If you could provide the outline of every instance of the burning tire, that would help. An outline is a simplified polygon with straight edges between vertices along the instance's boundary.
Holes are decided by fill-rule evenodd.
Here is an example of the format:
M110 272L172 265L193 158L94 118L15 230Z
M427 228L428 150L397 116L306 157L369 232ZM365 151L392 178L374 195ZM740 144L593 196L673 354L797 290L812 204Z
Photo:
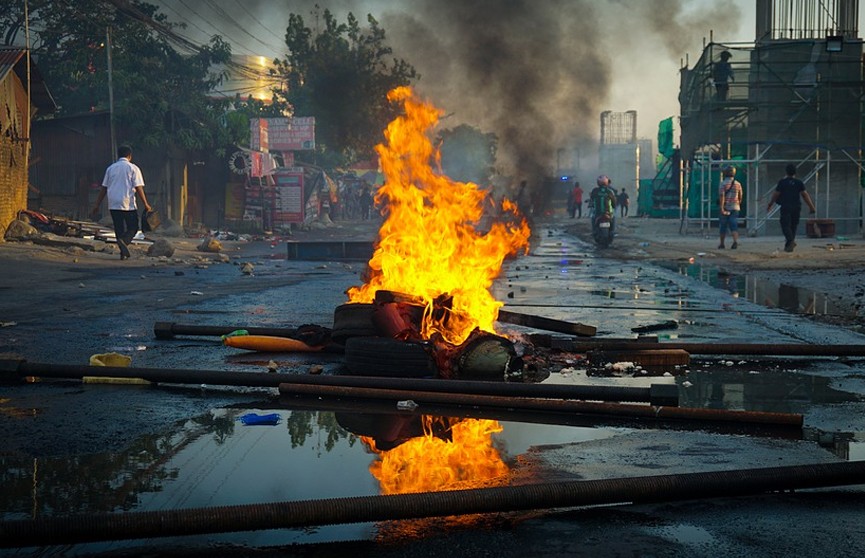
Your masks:
M334 322L331 337L336 343L344 344L349 338L358 337L370 337L377 336L378 333L372 321L373 307L372 303L352 303L338 306L334 311Z
M353 337L346 340L345 345L345 362L350 375L421 378L436 376L437 370L433 360L422 344L381 337Z

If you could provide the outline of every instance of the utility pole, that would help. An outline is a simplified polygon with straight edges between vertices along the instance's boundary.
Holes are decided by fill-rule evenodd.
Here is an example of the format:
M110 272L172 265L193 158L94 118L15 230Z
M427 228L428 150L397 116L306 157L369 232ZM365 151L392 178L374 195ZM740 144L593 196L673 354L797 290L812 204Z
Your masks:
M117 157L117 151L115 127L114 102L113 81L112 53L111 38L111 27L106 27L106 48L107 62L108 82L109 104L110 137L111 151L109 160L112 161Z

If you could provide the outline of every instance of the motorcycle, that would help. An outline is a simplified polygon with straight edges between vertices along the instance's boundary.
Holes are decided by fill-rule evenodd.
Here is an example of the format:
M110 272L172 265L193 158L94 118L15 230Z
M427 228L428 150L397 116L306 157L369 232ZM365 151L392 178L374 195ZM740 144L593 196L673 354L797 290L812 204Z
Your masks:
M605 248L611 245L614 237L613 217L610 213L604 212L594 217L593 224L593 237L598 247Z

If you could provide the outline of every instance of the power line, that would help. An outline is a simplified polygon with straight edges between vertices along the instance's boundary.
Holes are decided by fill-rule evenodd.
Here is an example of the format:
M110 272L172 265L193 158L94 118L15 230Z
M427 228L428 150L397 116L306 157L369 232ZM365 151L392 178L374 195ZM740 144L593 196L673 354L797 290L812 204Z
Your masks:
M218 28L206 18L201 15L188 5L185 0L179 0L180 4L184 6L191 14L195 15L197 19L207 24L218 35L230 38L227 33ZM192 19L187 16L185 17L174 8L170 8L175 14L186 22L194 26L206 36L212 36L195 23ZM243 43L235 40L231 40L233 45L251 55L256 55L258 54L245 47ZM168 2L164 2L163 5L167 8L169 6Z
M206 2L216 14L222 17L224 21L228 22L248 36L263 46L268 49L273 49L273 46L267 44L251 33L236 21L212 0L206 0Z
M283 42L285 38L279 36L262 23L255 14L254 14L245 6L238 0L234 0L234 4L238 6L251 18L268 33L280 41Z
M179 18L198 30L204 35L207 36L208 34L203 28L197 25L194 21L186 19L174 8L168 3L164 3L161 7L166 8L175 14Z
M165 37L177 43L183 48L195 53L201 53L204 47L178 34L168 27L154 20L131 4L126 0L101 0L112 5L120 12L153 29ZM226 67L236 72L238 76L258 80L270 77L255 68L229 60L225 63ZM186 5L184 1L180 0L182 4Z

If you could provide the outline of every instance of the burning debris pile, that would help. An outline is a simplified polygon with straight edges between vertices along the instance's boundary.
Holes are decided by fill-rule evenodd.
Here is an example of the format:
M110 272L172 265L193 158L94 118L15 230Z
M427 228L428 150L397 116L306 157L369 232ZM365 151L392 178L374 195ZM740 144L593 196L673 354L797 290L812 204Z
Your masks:
M420 364L428 354L432 370L442 378L504 379L508 370L522 368L511 341L495 334L494 326L501 304L489 291L506 257L527 249L531 231L513 203L506 199L497 202L477 184L453 181L440 171L440 154L428 134L437 124L442 112L417 98L409 87L391 90L388 100L403 103L404 114L391 122L385 132L386 142L377 146L385 181L375 198L385 209L385 216L363 285L347 290L352 313L361 316L359 325L401 345L401 351L416 346ZM449 421L437 429L431 417L423 417L423 434L383 450L373 437L364 437L365 444L380 457L371 467L371 473L379 480L384 494L451 488L465 482L478 483L501 477L508 471L490 436L502 429L497 421L481 420ZM346 363L350 369L365 357L363 336L346 340ZM493 209L498 219L482 231L481 220ZM415 366L424 375L430 366Z
M402 87L389 92L389 101L403 103L404 114L390 123L385 133L385 143L376 146L385 180L375 199L385 208L385 216L363 285L347 290L350 303L375 304L374 318L382 334L405 341L431 343L438 370L445 377L453 377L468 360L482 360L480 354L487 353L491 360L504 360L503 372L515 352L505 339L495 335L494 324L502 303L493 298L490 289L506 258L527 249L530 233L527 223L519 214L516 205L504 198L498 202L477 184L457 182L440 172L440 154L429 135L442 114L440 110L416 97L411 88ZM481 222L493 210L497 220L481 231ZM478 367L485 372L490 368L488 362Z

